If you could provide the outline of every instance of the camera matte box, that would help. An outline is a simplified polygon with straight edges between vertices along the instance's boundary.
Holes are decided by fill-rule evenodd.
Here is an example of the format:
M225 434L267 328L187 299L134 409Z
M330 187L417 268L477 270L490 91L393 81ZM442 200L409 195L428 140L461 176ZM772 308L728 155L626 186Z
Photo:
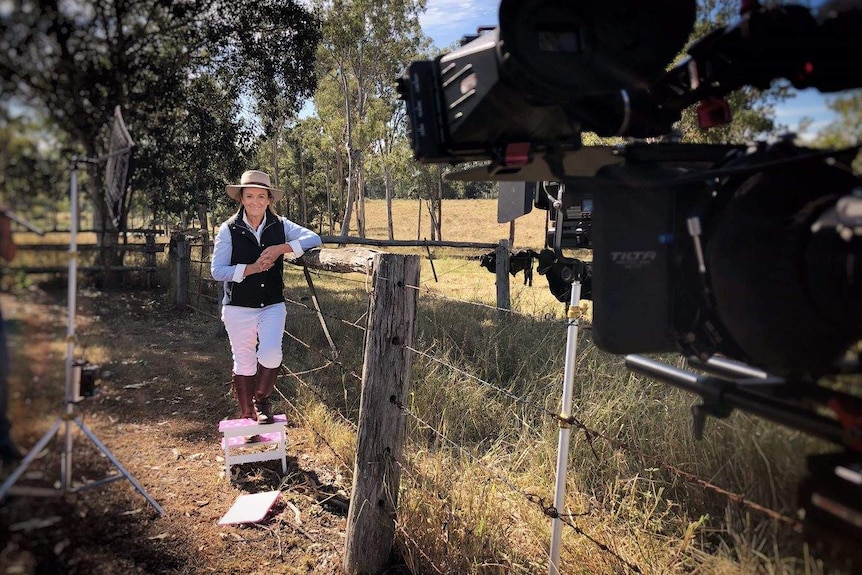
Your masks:
M597 179L601 183L595 191L593 229L593 337L597 347L616 354L666 351L674 349L670 323L671 291L669 268L669 253L666 240L673 227L672 193L668 189L641 187L621 182L629 168L622 166L607 169L613 173L619 171L623 178Z

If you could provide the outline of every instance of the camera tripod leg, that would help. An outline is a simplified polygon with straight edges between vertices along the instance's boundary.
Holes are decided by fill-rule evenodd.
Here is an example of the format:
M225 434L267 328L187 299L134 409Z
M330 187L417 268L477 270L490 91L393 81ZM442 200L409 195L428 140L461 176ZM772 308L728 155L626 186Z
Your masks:
M26 470L57 432L64 421L59 418L54 424L42 437L26 455L15 470L0 487L0 501L2 501L5 495L9 490Z
M42 437L27 454L15 470L0 487L0 502L30 465L58 432L61 425L65 425L65 440L66 450L61 461L61 473L63 489L24 489L29 492L42 495L56 495L64 492L73 492L91 488L123 478L127 479L155 510L160 515L164 515L164 510L146 491L140 484L109 450L79 418L73 419L80 429L120 472L122 477L110 477L98 482L88 484L80 488L70 490L71 476L71 436L69 428L70 423L67 418L60 418L53 425Z
M160 505L151 497L130 472L128 472L120 462L110 451L80 419L76 418L75 422L82 431L93 443L111 462L147 501L156 511L160 515L164 515L164 511Z

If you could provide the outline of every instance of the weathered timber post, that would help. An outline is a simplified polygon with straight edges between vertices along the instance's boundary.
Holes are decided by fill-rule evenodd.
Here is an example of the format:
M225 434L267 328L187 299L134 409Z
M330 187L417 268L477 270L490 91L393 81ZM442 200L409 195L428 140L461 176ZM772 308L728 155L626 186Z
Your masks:
M178 310L184 310L188 304L188 292L190 279L191 261L191 245L188 237L182 234L175 234L171 240L171 249L168 254L174 257L173 267L174 271L171 291L173 296L174 308Z
M155 235L153 231L145 232L145 263L146 267L151 268L147 272L147 276L146 284L147 288L152 288L156 282L156 255L157 251L155 243Z
M497 300L496 307L500 309L510 310L510 291L509 270L510 266L509 249L509 240L501 239L496 249L496 298Z
M401 457L405 432L403 413L397 404L407 402L412 364L412 353L407 347L413 345L417 307L420 263L419 255L379 254L374 257L373 292L371 297L366 336L356 457L352 493L347 522L343 568L348 575L374 575L383 573L395 538L395 520L400 482L400 468L397 462Z

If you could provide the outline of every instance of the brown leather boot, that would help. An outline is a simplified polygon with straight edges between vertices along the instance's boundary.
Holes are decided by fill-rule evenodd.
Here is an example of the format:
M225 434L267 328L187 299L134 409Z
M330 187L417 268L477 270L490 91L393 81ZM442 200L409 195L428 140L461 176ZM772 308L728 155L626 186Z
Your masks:
M256 375L249 376L237 375L235 374L233 378L233 388L237 398L241 413L240 417L254 420L258 419L255 410L253 400L256 384Z
M257 422L263 424L268 424L274 422L270 397L273 393L279 368L266 368L258 363L258 369L255 393L254 396L254 404L258 413Z

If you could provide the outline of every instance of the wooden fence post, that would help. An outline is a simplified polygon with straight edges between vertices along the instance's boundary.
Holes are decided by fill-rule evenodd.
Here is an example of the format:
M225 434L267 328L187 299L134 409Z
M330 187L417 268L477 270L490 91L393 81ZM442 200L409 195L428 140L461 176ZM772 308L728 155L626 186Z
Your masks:
M402 404L407 401L412 365L412 352L406 347L413 345L417 307L420 263L419 255L379 254L374 257L373 289L367 325L354 479L346 529L346 539L343 566L348 575L374 575L383 573L395 538L395 520L400 482L400 468L397 462L401 457L405 432L403 413L396 403Z
M182 234L177 234L172 237L171 242L173 249L171 252L175 257L175 272L172 290L174 297L174 308L178 310L184 310L188 304L188 291L190 283L191 257L191 245L188 237Z
M500 309L510 310L510 286L509 275L510 261L509 244L508 240L501 239L496 249L496 298L497 300L496 307Z
M145 232L145 266L152 268L147 274L146 286L151 289L156 283L156 255L157 251L155 243L155 236L154 232Z

